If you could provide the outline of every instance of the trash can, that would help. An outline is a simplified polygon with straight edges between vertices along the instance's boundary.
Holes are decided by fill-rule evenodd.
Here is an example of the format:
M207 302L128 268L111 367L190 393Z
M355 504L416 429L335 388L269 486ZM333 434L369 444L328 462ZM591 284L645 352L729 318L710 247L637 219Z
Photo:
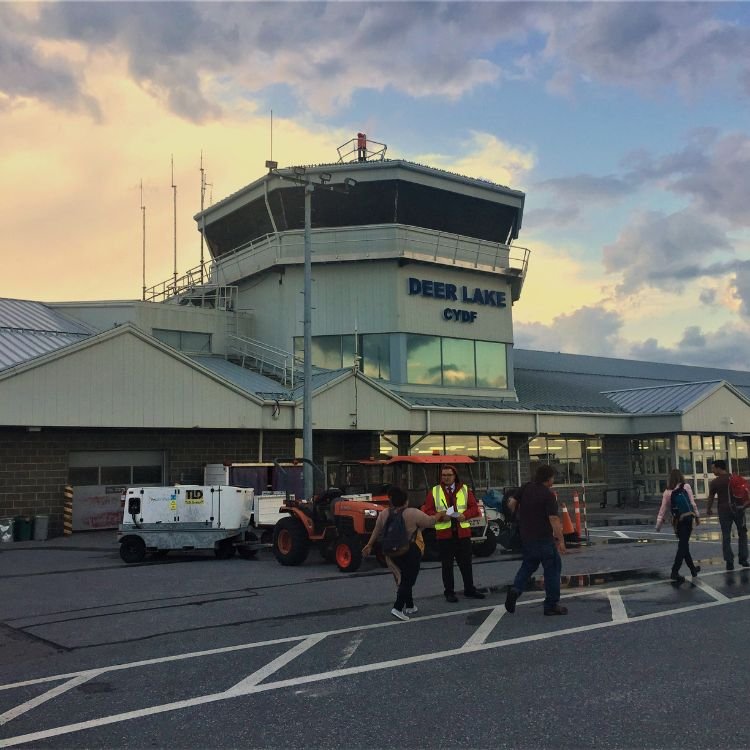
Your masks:
M30 541L32 537L32 527L33 523L31 518L20 516L14 517L14 540L18 542L21 541Z
M0 543L10 543L14 541L14 520L11 518L0 519Z
M36 541L46 541L48 537L49 516L45 515L39 515L34 517L33 532L33 539Z

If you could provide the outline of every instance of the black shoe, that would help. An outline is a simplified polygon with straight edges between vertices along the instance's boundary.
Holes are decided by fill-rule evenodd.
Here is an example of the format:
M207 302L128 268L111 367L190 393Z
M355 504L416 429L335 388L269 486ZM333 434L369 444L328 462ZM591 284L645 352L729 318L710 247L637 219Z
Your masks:
M727 563L726 564L726 571L732 571L736 568L735 567L733 562L729 562Z
M558 604L554 607L549 609L544 609L544 616L564 615L568 615L568 611L567 607Z
M699 573L701 570L701 566L695 566L691 574L693 578L697 577Z
M740 566L744 568L750 568L750 562L746 560L744 561L740 561Z
M458 599L455 593L450 592L452 593L445 593L445 598L447 602L452 603L458 603Z
M683 582L686 580L684 576L681 575L677 572L672 572L670 576L671 580L679 583Z
M482 593L475 589L475 590L468 592L464 592L464 596L467 598L480 599L485 599L486 595Z
M516 608L516 602L518 598L519 594L515 589L509 587L506 597L505 604L505 608L508 613L514 613Z

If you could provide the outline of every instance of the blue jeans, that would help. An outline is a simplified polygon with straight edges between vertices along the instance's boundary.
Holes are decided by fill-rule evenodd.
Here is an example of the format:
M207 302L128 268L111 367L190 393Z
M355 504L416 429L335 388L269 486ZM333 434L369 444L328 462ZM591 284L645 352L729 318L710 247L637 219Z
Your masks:
M522 546L523 554L523 560L520 568L517 573L512 587L520 595L525 591L528 580L537 569L540 563L543 567L545 590L544 610L548 611L555 608L560 598L561 558L553 540L541 540L537 541L524 542Z
M731 541L732 524L736 525L738 533L738 556L741 564L748 562L748 542L746 521L744 509L740 509L736 514L729 511L719 513L719 518L722 534L722 543L723 557L727 563L733 563L734 558Z

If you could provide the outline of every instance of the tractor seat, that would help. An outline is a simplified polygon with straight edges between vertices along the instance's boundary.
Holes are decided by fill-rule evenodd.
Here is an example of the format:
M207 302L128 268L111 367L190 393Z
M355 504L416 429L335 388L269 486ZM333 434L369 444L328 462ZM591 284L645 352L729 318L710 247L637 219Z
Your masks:
M334 521L335 502L344 493L338 488L332 487L327 489L318 496L315 505L315 515L318 520L325 523Z

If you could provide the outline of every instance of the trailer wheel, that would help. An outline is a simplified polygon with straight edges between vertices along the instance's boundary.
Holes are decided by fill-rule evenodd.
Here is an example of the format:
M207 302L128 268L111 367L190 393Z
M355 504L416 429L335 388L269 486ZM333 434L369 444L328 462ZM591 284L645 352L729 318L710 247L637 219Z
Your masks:
M252 559L256 557L258 550L257 548L251 548L244 546L238 546L237 551L240 557L244 559ZM244 541L254 543L258 542L257 537L254 533L247 531L244 536Z
M491 555L495 552L497 545L497 538L489 527L486 530L486 538L480 543L472 543L472 551L475 557L487 557Z
M307 558L310 543L306 529L296 518L288 517L278 521L274 528L273 541L273 553L279 563L288 566L301 564Z
M135 536L129 536L122 539L120 543L120 557L126 563L130 564L142 562L146 554L146 545L142 538Z
M362 558L362 546L359 538L351 536L345 536L337 540L334 547L335 561L340 571L345 572L354 572L361 566Z
M216 543L215 550L215 554L218 559L229 559L235 555L236 549L233 543L232 539L223 539Z

